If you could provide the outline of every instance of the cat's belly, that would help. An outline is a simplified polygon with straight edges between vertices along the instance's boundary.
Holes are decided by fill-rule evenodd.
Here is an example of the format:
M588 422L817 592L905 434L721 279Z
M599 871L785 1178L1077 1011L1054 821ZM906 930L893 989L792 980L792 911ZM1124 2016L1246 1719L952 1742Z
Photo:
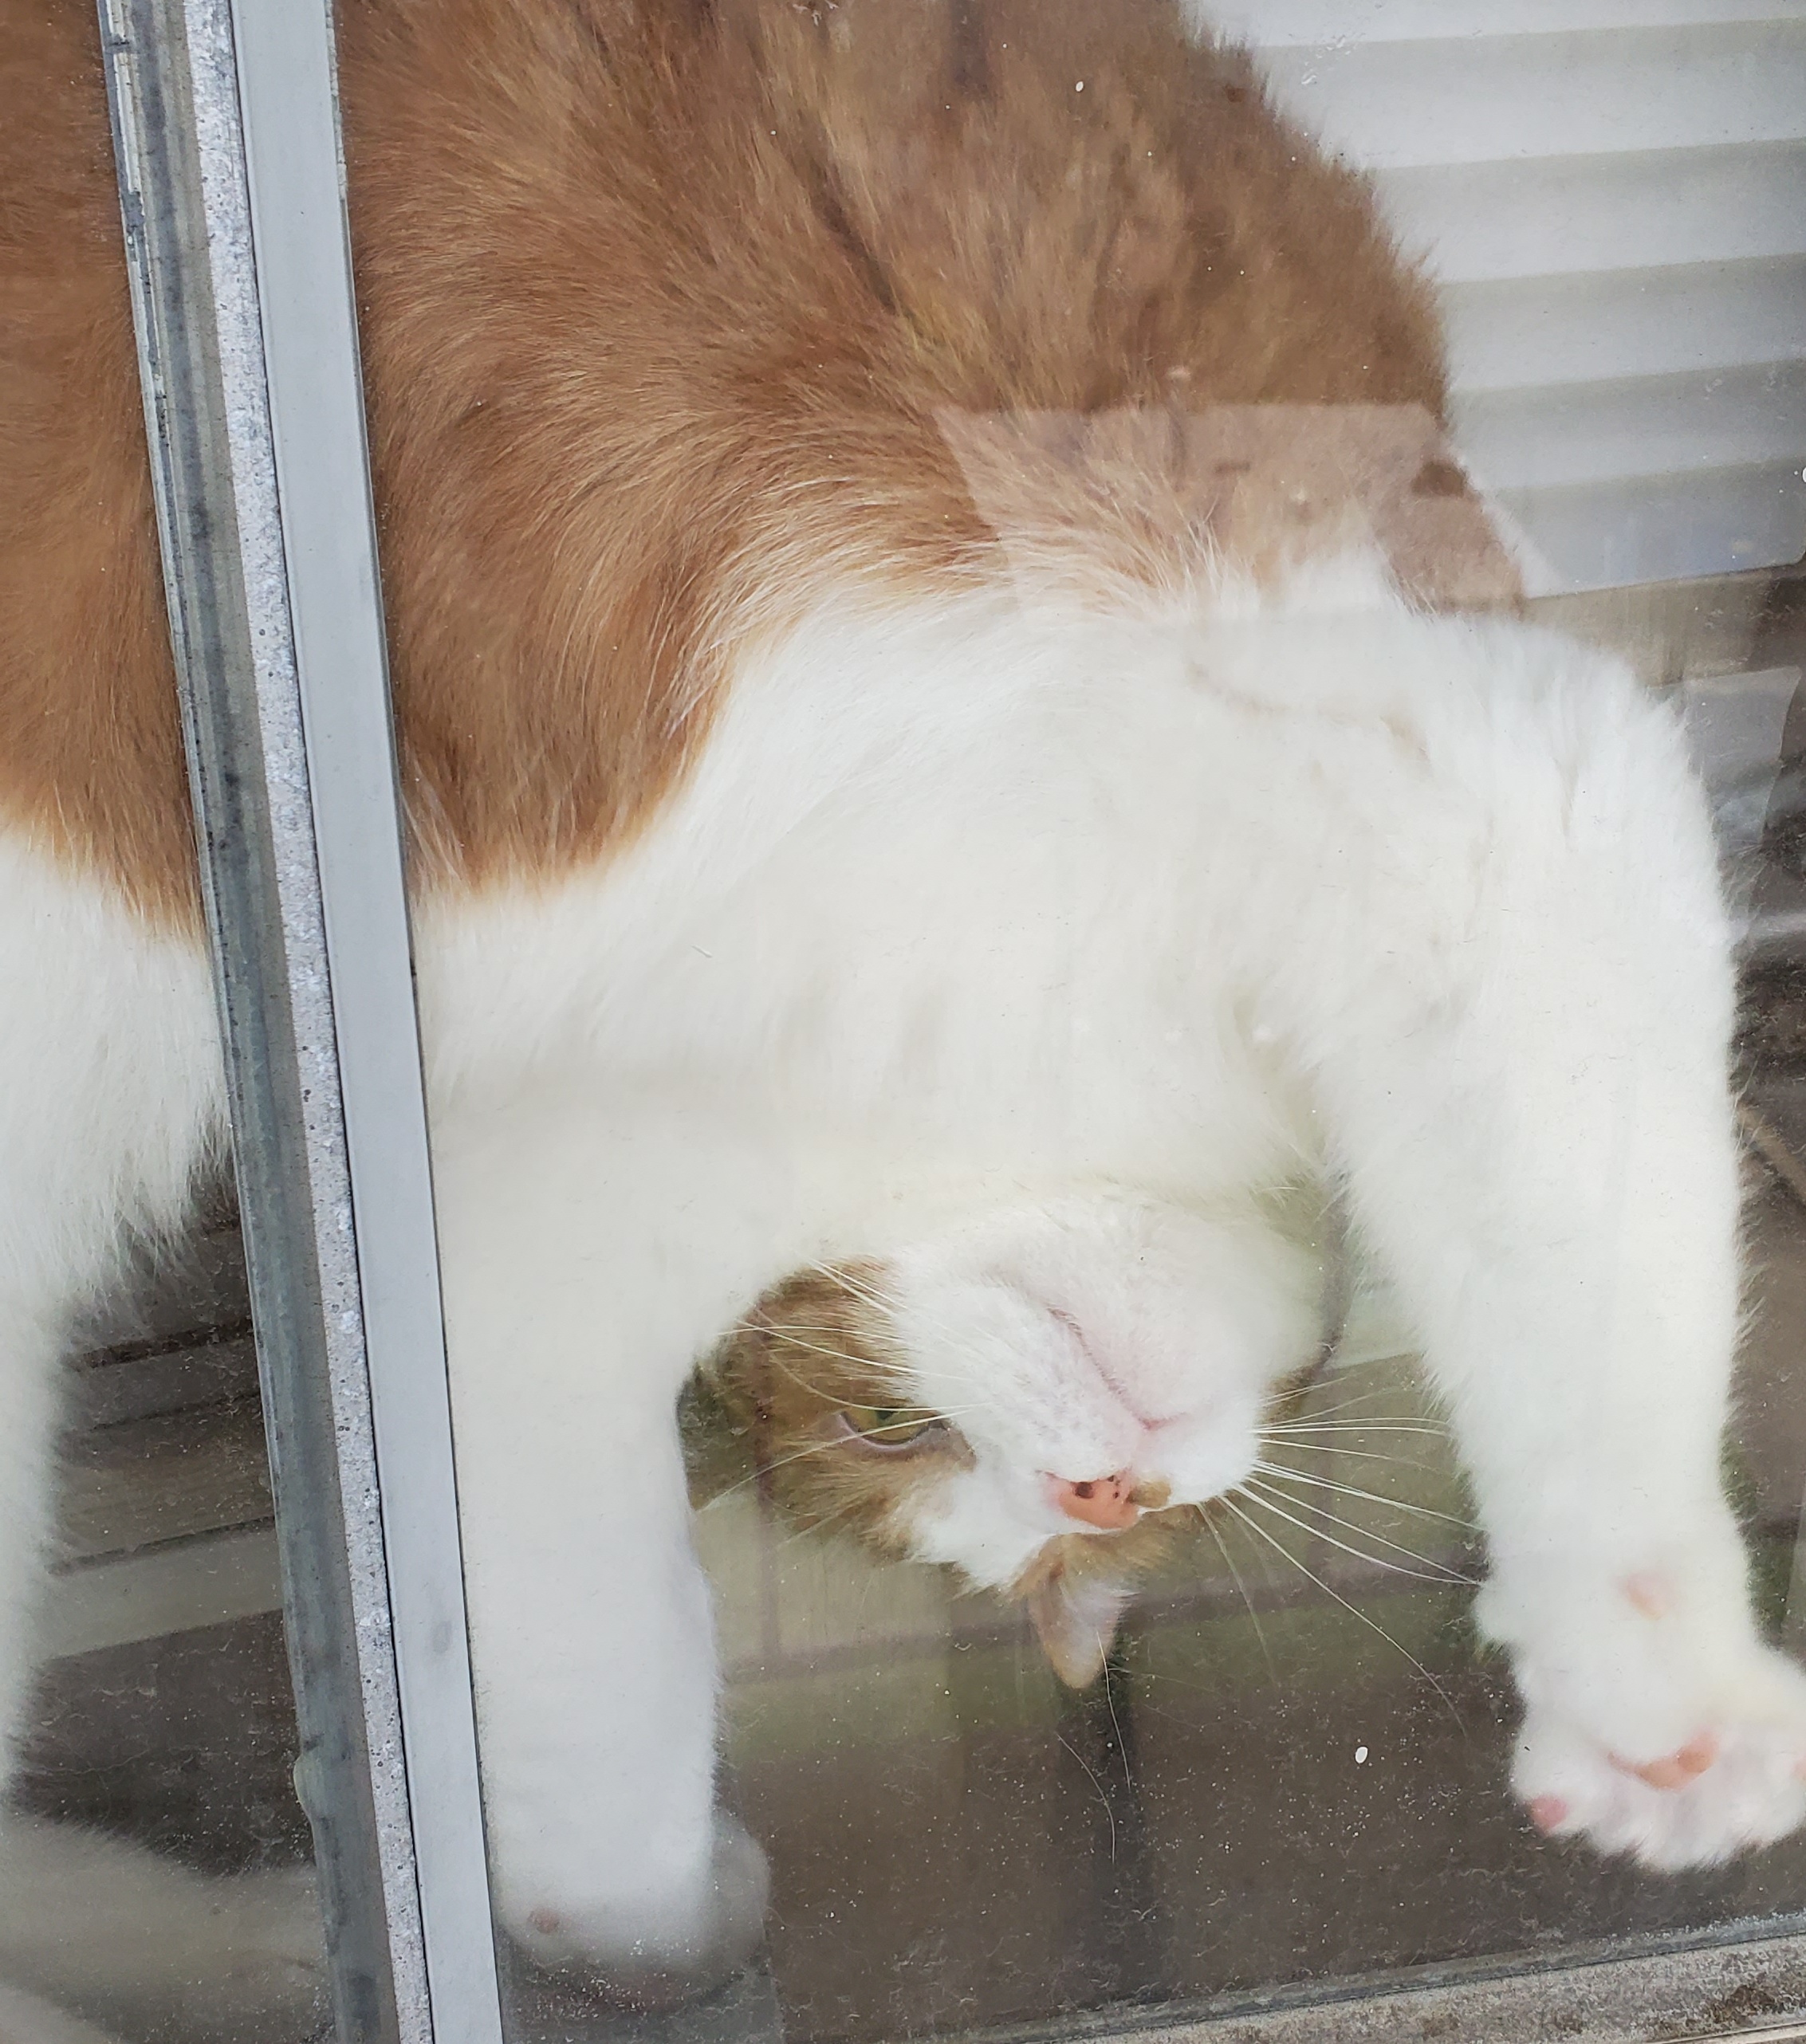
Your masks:
M1133 647L1137 671L1121 678L1125 627L1070 634L1050 680L1045 640L1023 643L1021 619L1005 603L881 620L824 618L738 693L691 781L635 848L605 870L426 906L420 922L423 1023L439 1097L504 1096L532 1070L605 1117L660 1099L741 1127L859 1205L950 1186L1053 1185L1108 1180L1179 1195L1216 1196L1295 1173L1312 1150L1309 1108L1254 1012L1256 933L1273 918L1242 821L1259 761L1225 754L1226 711L1187 680L1183 639L1149 629Z

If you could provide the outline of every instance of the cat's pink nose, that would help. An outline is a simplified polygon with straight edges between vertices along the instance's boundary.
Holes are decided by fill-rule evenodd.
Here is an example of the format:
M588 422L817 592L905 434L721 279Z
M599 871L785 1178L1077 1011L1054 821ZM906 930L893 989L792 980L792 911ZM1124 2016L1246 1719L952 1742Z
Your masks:
M1050 1499L1062 1512L1072 1519L1104 1530L1123 1530L1137 1523L1141 1507L1131 1499L1137 1481L1130 1471L1120 1471L1100 1479L1076 1481L1048 1476L1047 1487Z

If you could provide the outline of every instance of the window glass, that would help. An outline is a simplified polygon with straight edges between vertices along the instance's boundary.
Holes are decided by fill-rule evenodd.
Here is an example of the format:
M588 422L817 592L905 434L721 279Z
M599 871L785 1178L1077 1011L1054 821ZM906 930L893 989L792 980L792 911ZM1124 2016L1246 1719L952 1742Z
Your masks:
M464 1566L505 2030L883 2043L1228 2014L1285 1998L1764 1938L1806 1928L1806 23L1796 5L1511 0L1485 34L1415 0L356 0L338 11L349 204L407 847ZM324 2036L323 1959L238 1232L206 1174L222 1118L86 15L0 6L0 2026L33 2044ZM1793 2012L1758 1959L1694 2027ZM423 1831L460 1792L411 1749Z
M377 7L341 25L350 193L403 753L481 1758L510 2028L523 2038L612 2009L760 2034L881 2039L1338 1987L1456 1960L1516 1965L1794 1920L1806 1872L1792 1822L1796 1678L1757 1644L1784 1629L1802 1482L1788 1272L1806 1251L1785 1115L1786 827L1803 504L1797 362L1800 23L1527 12L1484 37L1404 9L1347 32L1278 5L1236 17L1247 57L1169 9L748 5L648 18L450 6L427 26ZM1717 1393L1738 1316L1730 1218L1743 1172L1750 1312L1721 1472ZM1750 976L1733 1101L1719 1037L1733 954ZM1735 933L1714 922L1716 827Z

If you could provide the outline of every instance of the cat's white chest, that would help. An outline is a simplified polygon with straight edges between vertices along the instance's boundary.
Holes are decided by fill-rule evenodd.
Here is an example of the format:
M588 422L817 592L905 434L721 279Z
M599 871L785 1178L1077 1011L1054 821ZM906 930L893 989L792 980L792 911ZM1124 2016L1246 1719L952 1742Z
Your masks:
M1096 620L1057 636L1028 630L1004 602L954 612L820 617L745 678L690 782L640 843L605 870L426 910L421 926L423 1024L441 1092L488 1087L537 1061L603 1096L656 1087L761 1129L777 1148L851 1152L850 1178L1118 1177L1215 1193L1284 1173L1315 1141L1277 1031L1253 1010L1271 863L1249 819L1273 770L1255 721L1198 690L1174 635Z

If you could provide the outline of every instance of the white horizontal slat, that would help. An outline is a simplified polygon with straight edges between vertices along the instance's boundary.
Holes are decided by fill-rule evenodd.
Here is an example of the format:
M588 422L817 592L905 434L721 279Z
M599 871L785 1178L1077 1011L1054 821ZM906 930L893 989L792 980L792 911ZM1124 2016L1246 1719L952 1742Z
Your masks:
M1285 48L1266 53L1262 65L1278 99L1329 147L1368 167L1399 167L1795 140L1806 138L1806 22L1352 45L1330 53Z
M1458 281L1806 254L1806 146L1781 144L1381 171L1375 178L1381 203L1407 250L1426 256L1438 277Z
M1777 262L1709 265L1443 286L1440 297L1454 384L1462 392L1611 381L1736 368L1746 364L1806 360L1806 256Z
M1525 543L1536 589L1585 589L1792 561L1806 547L1806 0L1182 0L1189 13L1253 44L1277 99L1331 147L1368 171L1401 243L1437 281L1450 342L1455 442Z
M1185 10L1195 33L1214 29L1233 38L1270 48L1316 45L1335 49L1359 42L1489 36L1806 18L1806 0L1497 0L1482 8L1470 0L1189 0Z
M1573 485L1618 478L1655 477L1689 470L1806 460L1806 364L1796 363L1555 390L1539 388L1458 395L1452 410L1455 438L1481 484L1497 490Z
M1535 549L1526 577L1529 594L1540 595L1717 575L1796 560L1806 552L1806 485L1797 465L1776 466L1606 482L1575 488L1500 492L1497 501Z
M1746 783L1753 777L1776 772L1781 763L1786 718L1801 678L1797 667L1780 667L1724 674L1689 675L1683 682L1683 725L1695 769L1712 796Z

